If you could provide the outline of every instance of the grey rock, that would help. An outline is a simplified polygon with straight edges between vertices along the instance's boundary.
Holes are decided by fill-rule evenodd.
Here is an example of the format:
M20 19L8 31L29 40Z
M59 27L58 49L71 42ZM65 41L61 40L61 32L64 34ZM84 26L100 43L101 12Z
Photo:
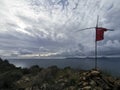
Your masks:
M100 75L100 72L95 70L92 70L91 73L91 75L95 76Z
M92 87L90 86L86 86L81 89L83 90L91 90Z
M91 80L90 83L91 86L96 86L97 85L95 81L93 80Z

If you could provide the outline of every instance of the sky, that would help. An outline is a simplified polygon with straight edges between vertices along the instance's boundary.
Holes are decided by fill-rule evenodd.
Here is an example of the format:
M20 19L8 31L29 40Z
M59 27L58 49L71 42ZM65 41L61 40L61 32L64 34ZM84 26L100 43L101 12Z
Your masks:
M103 56L120 56L120 4L120 0L0 0L0 56L3 57L39 57L37 56L44 57L58 57L79 56L92 56L94 55L95 37L95 29L92 29L78 32L76 31L80 30L84 28L97 26L96 25L97 16L99 15L100 19L99 20L99 26L107 28L114 29L114 31L109 31L105 32L105 36L104 40L98 42L98 55Z

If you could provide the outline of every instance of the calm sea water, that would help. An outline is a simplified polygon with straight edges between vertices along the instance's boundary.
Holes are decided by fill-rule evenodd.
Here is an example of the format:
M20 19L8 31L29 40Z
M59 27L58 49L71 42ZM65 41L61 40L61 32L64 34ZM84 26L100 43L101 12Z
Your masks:
M44 67L44 68L54 65L58 66L59 68L63 68L69 66L75 69L83 69L88 70L94 68L94 59L10 59L9 62L17 66L18 67L29 67L33 65L39 65L40 67ZM108 58L110 59L106 58L108 59L98 59L98 66L100 69L105 71L113 75L114 76L120 76L120 58Z

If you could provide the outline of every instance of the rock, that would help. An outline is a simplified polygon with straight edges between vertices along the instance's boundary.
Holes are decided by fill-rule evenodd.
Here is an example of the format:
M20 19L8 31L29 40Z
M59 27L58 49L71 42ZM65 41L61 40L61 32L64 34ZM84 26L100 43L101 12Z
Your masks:
M38 86L34 86L30 89L27 90L40 90Z
M74 86L70 86L69 89L70 90L75 90L75 87Z
M32 90L32 87L28 87L24 89L19 88L21 89L18 90Z
M88 74L85 72L82 74L85 76Z
M81 89L83 90L91 90L91 86L86 86Z
M79 90L83 90L80 88L76 89Z
M105 82L105 81L101 79L96 81L99 86L106 90L109 90L110 89L109 84L110 83Z
M82 81L77 84L78 86L82 86L83 82Z
M54 81L55 84L59 83L57 82L59 81Z
M27 82L31 81L30 80L27 76L24 81Z
M64 79L60 79L56 82L60 83L64 82Z
M41 87L42 90L46 89L48 85L47 83L44 83Z
M64 87L65 85L65 83L61 83L61 85L59 86Z
M91 75L91 73L89 73L85 76L88 77L92 76Z
M80 82L82 79L82 77L79 77Z
M91 80L90 83L91 86L96 86L97 85L95 81L93 80Z
M64 79L64 82L67 83L69 81L66 79Z
M81 85L86 86L88 85L88 82L82 82L84 83Z
M95 70L92 70L91 73L91 75L95 76L100 75L100 72Z
M113 87L114 87L114 83L115 79L113 82L113 79L109 80L110 78L103 76L102 79L108 86Z
M83 78L82 76L82 80L85 81L86 79L85 75Z
M120 80L116 80L114 84L115 84L115 85L120 87Z
M61 79L64 77L61 75L58 77Z
M101 87L94 87L93 90L103 90L103 88Z
M25 87L33 85L30 83L32 83L29 77L25 76L20 79L22 80L18 80L16 83L17 86L25 88L23 87Z
M107 77L107 79L110 83L114 83L115 79L114 79L111 77Z

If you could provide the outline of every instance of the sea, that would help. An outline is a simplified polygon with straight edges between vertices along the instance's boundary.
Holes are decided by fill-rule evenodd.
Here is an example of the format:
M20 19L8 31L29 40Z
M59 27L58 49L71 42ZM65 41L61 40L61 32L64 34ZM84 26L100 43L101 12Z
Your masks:
M92 59L88 58L83 58L85 59L79 58L73 58L69 59L71 58L67 59L68 58L64 59L8 59L8 61L18 67L22 67L23 68L27 67L28 68L34 65L39 65L37 66L45 68L55 65L59 67L59 68L70 67L74 69L80 69L89 70L94 68L95 66L95 59L91 58ZM106 73L110 74L114 76L120 77L120 58L98 58L98 67L99 69L104 71Z

